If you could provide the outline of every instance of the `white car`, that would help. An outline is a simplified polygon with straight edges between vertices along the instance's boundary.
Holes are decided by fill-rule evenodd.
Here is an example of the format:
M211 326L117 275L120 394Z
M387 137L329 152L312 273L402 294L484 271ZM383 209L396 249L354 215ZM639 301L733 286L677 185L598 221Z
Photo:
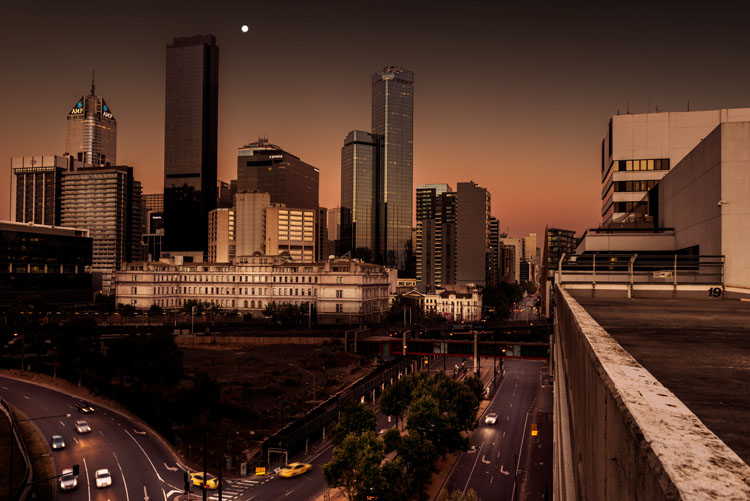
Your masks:
M496 424L497 418L498 417L497 413L493 412L489 413L485 416L485 424L492 425Z
M79 434L81 434L87 433L91 432L91 428L85 420L78 420L74 422L76 430Z
M73 474L73 468L67 468L62 470L62 474L60 478L60 489L66 491L76 489L78 485L77 476Z
M96 470L95 474L96 484L97 488L101 488L108 487L112 485L112 479L109 470L105 468L105 469Z
M62 436L58 435L53 435L51 439L51 448L54 450L63 449L67 446L66 445Z

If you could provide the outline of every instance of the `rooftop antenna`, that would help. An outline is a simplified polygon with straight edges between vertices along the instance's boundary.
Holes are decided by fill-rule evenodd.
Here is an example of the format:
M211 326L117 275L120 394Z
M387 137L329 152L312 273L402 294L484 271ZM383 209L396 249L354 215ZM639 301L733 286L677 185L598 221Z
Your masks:
M92 74L91 91L91 95L95 95L95 69L92 69Z
M690 102L688 99L687 104L687 110L689 113L690 109Z

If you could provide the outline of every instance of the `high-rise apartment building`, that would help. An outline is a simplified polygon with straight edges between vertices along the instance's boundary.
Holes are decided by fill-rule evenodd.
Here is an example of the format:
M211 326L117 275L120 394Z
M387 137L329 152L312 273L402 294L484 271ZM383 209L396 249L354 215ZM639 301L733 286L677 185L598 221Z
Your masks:
M328 236L328 209L324 207L318 207L318 216L316 222L316 231L315 235L317 254L316 260L326 260L332 252Z
M563 254L571 255L576 253L577 240L574 231L555 228L548 228L546 233L548 260L548 270L552 271L556 270L560 259Z
M232 198L230 188L230 184L224 181L218 180L216 190L217 195L216 206L218 208L232 208Z
M165 248L171 251L207 251L208 212L216 207L217 163L218 83L218 61L219 51L214 35L199 35L176 39L166 49L165 133L164 192Z
M95 94L95 87L92 79L91 93L82 95L69 112L66 121L66 153L73 157L79 165L88 166L103 166L116 165L117 129L117 123L111 110L103 98Z
M53 226L60 226L60 208L61 186L63 173L71 168L71 157L67 156L50 155L46 156L19 157L11 159L11 169L12 173L10 199L11 204L10 213L14 221Z
M293 260L299 262L314 262L317 256L316 250L315 229L316 210L281 207L276 206L265 208L265 254L272 256L288 253Z
M111 289L113 272L121 269L125 262L140 260L144 258L142 238L145 228L145 214L140 181L134 180L132 167L121 166L91 167L65 172L62 179L61 196L61 222L63 226L88 230L93 242L93 257L91 270L102 274L102 290L106 295L115 292Z
M379 209L378 234L379 253L384 264L404 270L408 262L412 228L413 166L413 94L414 76L412 72L396 67L387 67L372 75L372 133L383 137L383 152L382 169L377 176Z
M427 184L418 186L416 190L416 214L417 222L414 247L414 251L416 255L416 278L419 289L424 292L432 292L447 285L455 283L456 241L456 216L457 194L448 184Z
M473 182L464 182L457 185L457 256L456 283L460 285L474 284L478 286L486 286L487 266L487 256L490 251L489 246L489 223L491 215L491 197L488 190L477 185Z
M519 238L509 237L505 234L501 234L498 239L499 246L512 247L513 249L512 255L513 259L510 265L509 273L503 275L506 282L513 283L518 283L520 280L520 271L521 261L524 257L523 246L523 238Z
M226 208L218 208L209 212L208 225L208 258L207 262L214 263L228 263L232 262L235 256L235 210Z
M627 222L630 214L649 191L673 167L701 142L705 137L721 123L750 121L750 108L716 110L615 115L611 118L601 146L602 222L604 226L617 222Z
M348 133L341 151L341 194L340 203L342 208L346 208L351 216L348 226L342 228L342 233L347 241L347 250L352 250L352 257L360 257L370 261L379 260L378 252L378 218L379 214L378 193L378 174L382 171L383 149L383 137L356 130Z
M237 192L235 202L235 215L236 233L236 257L251 256L256 252L265 254L265 209L271 206L269 193L261 192L243 193Z
M499 282L499 264L500 254L499 250L500 244L500 237L499 220L493 216L489 217L488 243L489 251L487 255L486 276L486 286L496 286Z
M279 147L268 142L264 137L257 141L249 144L239 149L237 172L237 193L258 191L269 193L271 202L284 204L289 207L317 210L318 206L319 180L319 169L302 161L296 156L283 150Z

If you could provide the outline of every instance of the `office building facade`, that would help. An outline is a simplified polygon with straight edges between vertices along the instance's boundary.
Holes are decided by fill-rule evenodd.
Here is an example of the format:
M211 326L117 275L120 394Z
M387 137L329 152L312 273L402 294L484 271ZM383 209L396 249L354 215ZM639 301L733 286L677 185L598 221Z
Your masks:
M252 193L237 193L235 201L236 247L236 257L251 256L257 252L265 255L265 209L271 207L270 194L265 192L256 192Z
M231 263L235 256L235 213L234 209L218 208L209 212L208 241L208 247L207 262L214 263Z
M341 233L347 249L352 251L352 256L362 258L368 261L380 261L378 232L379 222L379 205L378 201L379 187L378 177L383 168L383 148L384 142L382 136L374 135L367 132L354 130L348 133L341 151L341 190L340 207L348 210L349 218L345 218L346 225L342 229Z
M162 213L164 210L164 193L151 193L149 194L145 194L143 195L145 207L145 211L149 211Z
M318 207L318 215L316 221L316 232L315 236L317 252L316 260L322 260L327 259L332 253L332 248L328 236L328 209L324 207Z
M140 181L134 180L132 167L123 166L83 168L63 173L61 195L61 222L63 226L88 230L93 242L92 272L101 274L102 290L105 294L113 293L112 282L112 273L122 268L125 262L141 260L145 257L141 239L145 229L145 214Z
M117 133L117 122L110 108L103 98L95 94L95 86L92 80L91 91L80 98L67 114L66 123L66 152L81 166L107 166L116 165Z
M489 234L491 211L491 197L488 190L477 185L473 182L463 182L457 184L457 220L456 224L457 244L457 256L456 283L460 285L473 284L480 287L486 286L487 268L487 257L490 252Z
M217 164L218 84L218 63L219 49L212 35L177 38L166 49L165 135L164 192L165 247L171 251L207 251L208 212L216 208Z
M416 255L416 276L418 287L422 292L431 292L448 285L455 284L456 238L456 218L457 194L448 184L426 184L417 186L416 193L416 216L417 220L415 232L414 250Z
M577 241L574 231L556 228L548 228L546 234L548 258L548 270L553 271L557 269L559 261L563 254L571 255L576 253Z
M264 137L256 141L240 148L238 153L237 180L237 193L250 192L264 192L269 193L271 203L280 203L290 207L317 210L319 201L318 195L319 189L319 169L304 162L298 157L270 143Z
M16 157L11 159L11 187L10 196L11 206L10 210L11 218L15 221L54 226L60 226L60 208L61 186L63 173L71 168L71 157L67 156L50 155L48 156Z
M386 265L404 270L408 262L412 225L413 191L413 124L414 76L412 72L396 67L387 67L372 75L372 133L383 137L383 167L378 176L378 187L379 219L378 224L379 254Z
M0 221L0 306L5 307L10 306L25 294L38 295L47 303L60 305L92 303L93 296L91 266L92 262L92 241L87 230L22 223Z
M316 222L316 210L282 207L274 206L265 209L265 255L279 255L286 253L296 262L311 262L317 260L315 232Z
M750 120L750 108L616 115L611 118L601 146L602 226L629 221L629 215L649 191L678 163L720 124Z

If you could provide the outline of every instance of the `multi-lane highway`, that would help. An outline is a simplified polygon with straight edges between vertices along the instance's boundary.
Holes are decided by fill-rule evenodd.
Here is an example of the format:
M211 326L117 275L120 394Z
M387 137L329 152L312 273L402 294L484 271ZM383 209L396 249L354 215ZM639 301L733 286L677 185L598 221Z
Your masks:
M171 451L147 429L114 412L98 408L91 414L81 414L75 407L76 398L49 388L6 377L0 377L0 395L36 425L49 443L52 435L62 435L67 446L61 450L50 450L55 475L59 475L63 469L79 464L78 488L74 491L59 493L59 482L55 481L59 499L95 501L120 500L167 500L183 490L183 471ZM96 489L95 470L107 468L112 475L112 487ZM82 418L90 425L91 433L78 434L73 423ZM54 419L45 416L61 416Z
M507 360L503 366L507 372L494 397L481 417L479 426L471 435L471 450L460 455L445 487L448 491L474 489L483 501L512 499L516 485L516 465L523 446L524 437L530 433L528 417L536 402L544 362L533 360ZM499 415L495 425L484 424L485 414L495 412Z

